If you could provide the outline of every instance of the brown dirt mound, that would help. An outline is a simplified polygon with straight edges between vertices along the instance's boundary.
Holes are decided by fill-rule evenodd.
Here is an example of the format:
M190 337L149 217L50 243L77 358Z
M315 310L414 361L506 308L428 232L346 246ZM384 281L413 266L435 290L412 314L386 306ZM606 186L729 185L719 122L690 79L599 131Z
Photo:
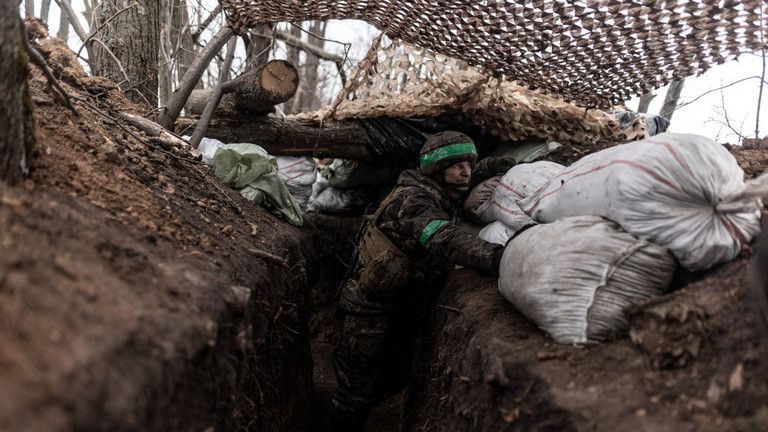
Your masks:
M221 184L203 165L175 157L141 138L117 120L119 111L141 113L109 81L85 76L70 64L71 56L52 40L40 42L66 89L78 97L79 118L58 103L37 69L31 82L38 141L31 177L16 189L0 184L0 372L0 431L111 430L204 430L212 426L219 430L296 430L304 428L310 412L312 396L312 366L309 339L309 284L315 277L310 263L325 258L310 229L299 230L282 222Z

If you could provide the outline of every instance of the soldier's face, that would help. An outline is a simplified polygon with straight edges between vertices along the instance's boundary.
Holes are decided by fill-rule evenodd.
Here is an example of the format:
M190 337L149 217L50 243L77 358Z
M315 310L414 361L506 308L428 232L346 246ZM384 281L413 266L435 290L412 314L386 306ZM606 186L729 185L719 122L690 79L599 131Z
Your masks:
M471 166L469 162L463 161L451 165L444 170L444 183L449 186L461 190L467 190L468 188L471 175Z

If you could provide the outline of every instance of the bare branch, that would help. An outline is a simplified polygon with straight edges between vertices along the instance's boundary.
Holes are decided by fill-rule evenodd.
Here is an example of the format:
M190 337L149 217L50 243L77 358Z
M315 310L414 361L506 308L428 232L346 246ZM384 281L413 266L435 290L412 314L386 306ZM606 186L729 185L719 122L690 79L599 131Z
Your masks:
M88 38L88 35L82 26L75 11L73 9L69 0L55 0L58 5L62 11L62 13L66 13L68 17L70 23L75 32L78 36L83 42Z
M232 38L228 43L227 51L224 63L220 71L218 83L213 90L213 94L208 102L195 130L189 141L190 145L196 148L202 139L209 125L215 111L223 95L222 86L228 75L229 68L234 58L235 49L237 44L237 38Z
M31 44L27 37L26 32L23 32L23 38L26 50L31 62L37 66L43 72L52 88L56 90L64 101L66 106L78 117L79 113L76 108L72 105L69 94L60 84L56 79L52 71L48 65L45 59Z
M328 61L333 62L336 66L343 85L346 83L346 74L343 67L345 62L345 58L327 51L315 45L296 37L290 33L283 30L276 30L275 35L286 43L298 48L319 58Z
M191 34L193 41L197 42L198 38L202 33L210 24L213 20L221 11L221 6L219 3L204 21L197 26L191 32Z
M235 33L229 26L225 26L213 37L206 48L195 60L182 79L179 87L171 96L165 111L160 117L159 122L165 128L171 130L188 97L198 81L207 68L208 64L221 48Z

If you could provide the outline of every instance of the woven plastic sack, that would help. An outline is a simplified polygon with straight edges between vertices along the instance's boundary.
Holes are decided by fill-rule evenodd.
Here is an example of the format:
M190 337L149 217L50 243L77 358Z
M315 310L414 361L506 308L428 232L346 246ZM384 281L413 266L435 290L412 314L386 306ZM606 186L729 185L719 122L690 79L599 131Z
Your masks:
M583 158L558 174L535 194L519 202L519 207L538 222L549 223L564 217L584 215L600 215L619 223L623 229L635 236L668 248L689 271L702 270L735 258L744 244L748 244L759 231L760 209L762 205L758 194L744 192L766 186L766 179L757 179L745 184L742 171L735 159L726 149L707 138L696 135L664 133L655 137L606 149Z
M464 201L464 209L472 214L475 214L476 210L493 197L494 191L499 184L502 176L495 176L497 177L492 177L481 182L475 186Z
M564 169L564 166L553 162L541 161L532 163L520 164L513 167L502 177L500 182L494 191L493 199L478 208L475 213L482 221L487 223L499 221L512 228L519 228L536 222L520 209L517 202L534 193L548 182L552 178Z
M278 173L281 179L283 180L291 194L296 200L302 210L305 210L309 199L312 193L312 186L316 179L316 173L314 161L310 158L306 157L300 157L278 156L276 158L278 166Z
M510 227L501 222L497 221L487 225L480 230L478 237L488 242L501 245L506 245L507 241L514 236L514 234L523 227Z
M605 340L629 327L626 312L631 307L663 293L669 285L676 265L674 259L668 251L647 241L638 239L621 230L617 224L595 215L562 219L554 223L535 226L522 232L507 245L501 261L499 287L501 294L521 312L559 343L578 344Z
M369 201L369 196L365 191L356 189L341 189L332 187L327 179L318 174L317 179L312 188L312 195L307 206L307 211L330 214L340 215L356 213L365 207Z

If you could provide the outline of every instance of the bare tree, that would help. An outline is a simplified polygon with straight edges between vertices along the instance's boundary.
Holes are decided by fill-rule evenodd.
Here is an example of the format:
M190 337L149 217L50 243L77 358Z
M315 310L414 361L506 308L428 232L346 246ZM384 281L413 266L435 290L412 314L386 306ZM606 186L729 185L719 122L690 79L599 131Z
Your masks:
M59 27L57 34L57 37L61 39L67 41L69 34L69 28L70 26L69 21L68 14L62 11L60 14Z
M51 0L42 0L41 4L40 19L47 25L48 25L48 21L50 9Z
M297 95L296 105L293 109L294 112L308 111L314 109L319 108L321 104L320 99L317 94L318 86L318 69L320 62L320 58L316 55L306 50L306 60L303 66L303 74L300 89ZM322 21L311 21L309 27L309 32L308 39L309 43L322 49L324 48L324 42L326 23Z
M656 96L653 92L644 93L640 98L637 111L639 113L647 113L649 106L651 102Z
M0 122L3 126L0 130L0 179L12 184L19 182L22 178L34 144L34 124L32 114L32 103L27 81L29 70L28 61L24 48L23 35L17 11L18 3L14 0L0 0L3 10L8 11L0 15L0 58L4 59L0 64L0 94L4 95L5 100L0 106Z
M661 109L659 112L660 115L670 121L677 107L680 95L686 79L676 80L671 82L668 89Z
M33 17L34 15L34 0L26 0L24 1L25 11L25 17ZM10 9L8 10L12 10L14 9Z
M101 41L94 50L95 57L92 62L94 74L109 78L118 83L128 97L135 101L145 101L153 108L157 106L158 79L159 27L159 2L155 0L103 0L97 12L99 27L92 33L97 33L94 38ZM128 82L124 82L127 75Z

